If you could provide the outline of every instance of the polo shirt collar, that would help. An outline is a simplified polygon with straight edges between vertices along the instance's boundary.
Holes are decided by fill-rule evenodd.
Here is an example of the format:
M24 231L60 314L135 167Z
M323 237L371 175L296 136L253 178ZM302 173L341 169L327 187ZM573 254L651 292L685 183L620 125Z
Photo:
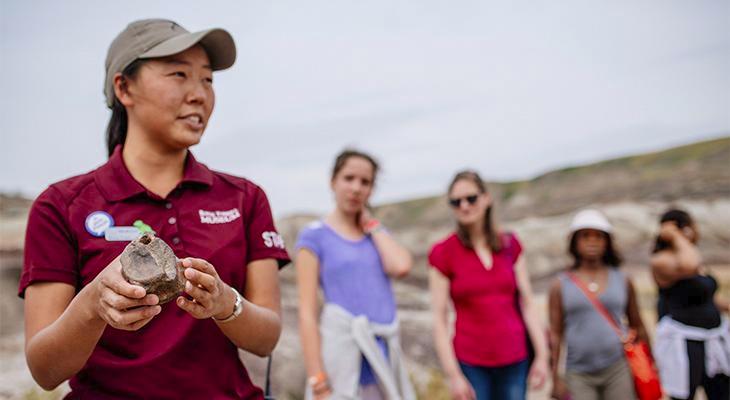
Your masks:
M118 145L109 159L106 164L102 165L95 173L95 180L105 198L109 201L121 201L146 192L150 197L158 197L149 191L130 174L122 158L122 146ZM210 186L213 184L213 173L203 164L198 162L188 149L181 185L188 183Z

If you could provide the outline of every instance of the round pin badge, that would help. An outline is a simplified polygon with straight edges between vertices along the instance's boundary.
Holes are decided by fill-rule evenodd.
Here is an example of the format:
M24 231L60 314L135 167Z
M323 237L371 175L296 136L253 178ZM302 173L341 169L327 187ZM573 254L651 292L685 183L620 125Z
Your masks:
M100 237L104 236L104 232L110 227L114 226L114 222L113 218L109 213L102 211L95 211L88 215L85 221L85 228L88 233L96 237Z

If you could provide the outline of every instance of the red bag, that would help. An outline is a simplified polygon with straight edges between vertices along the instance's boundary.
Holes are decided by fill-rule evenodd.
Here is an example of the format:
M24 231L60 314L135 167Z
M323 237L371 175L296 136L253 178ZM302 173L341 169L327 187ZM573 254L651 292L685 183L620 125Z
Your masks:
M588 290L584 283L572 273L567 273L568 276L591 302L596 310L607 320L619 337L624 345L624 349L625 357L634 378L634 383L637 394L638 400L658 400L662 399L662 391L657 370L653 358L650 353L647 343L641 341L636 338L635 332L631 331L626 335L623 334L620 328L603 305L593 293Z

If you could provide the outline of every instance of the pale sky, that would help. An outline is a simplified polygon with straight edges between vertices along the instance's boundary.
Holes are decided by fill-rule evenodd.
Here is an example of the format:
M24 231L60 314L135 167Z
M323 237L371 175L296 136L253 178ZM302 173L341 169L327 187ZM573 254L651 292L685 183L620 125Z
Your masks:
M193 32L215 26L229 30L236 41L239 56L233 68L215 75L216 109L201 144L192 149L197 158L212 168L249 178L265 188L277 217L298 212L324 212L333 206L327 180L335 154L349 145L374 153L384 167L373 203L441 193L455 171L470 166L491 180L527 179L550 169L676 145L730 134L730 1L531 1L527 2L443 1L134 1L0 1L0 190L35 196L52 182L91 170L106 161L104 133L109 116L102 93L105 51L115 35L134 19L157 17L172 19Z

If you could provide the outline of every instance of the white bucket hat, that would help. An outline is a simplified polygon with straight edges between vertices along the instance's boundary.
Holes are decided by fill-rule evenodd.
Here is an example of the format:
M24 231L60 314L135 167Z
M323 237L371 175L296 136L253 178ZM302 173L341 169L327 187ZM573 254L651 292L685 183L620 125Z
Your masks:
M613 227L605 216L600 211L593 209L588 209L578 212L574 217L570 226L570 232L571 234L583 229L592 229L604 232L610 234L612 233Z

